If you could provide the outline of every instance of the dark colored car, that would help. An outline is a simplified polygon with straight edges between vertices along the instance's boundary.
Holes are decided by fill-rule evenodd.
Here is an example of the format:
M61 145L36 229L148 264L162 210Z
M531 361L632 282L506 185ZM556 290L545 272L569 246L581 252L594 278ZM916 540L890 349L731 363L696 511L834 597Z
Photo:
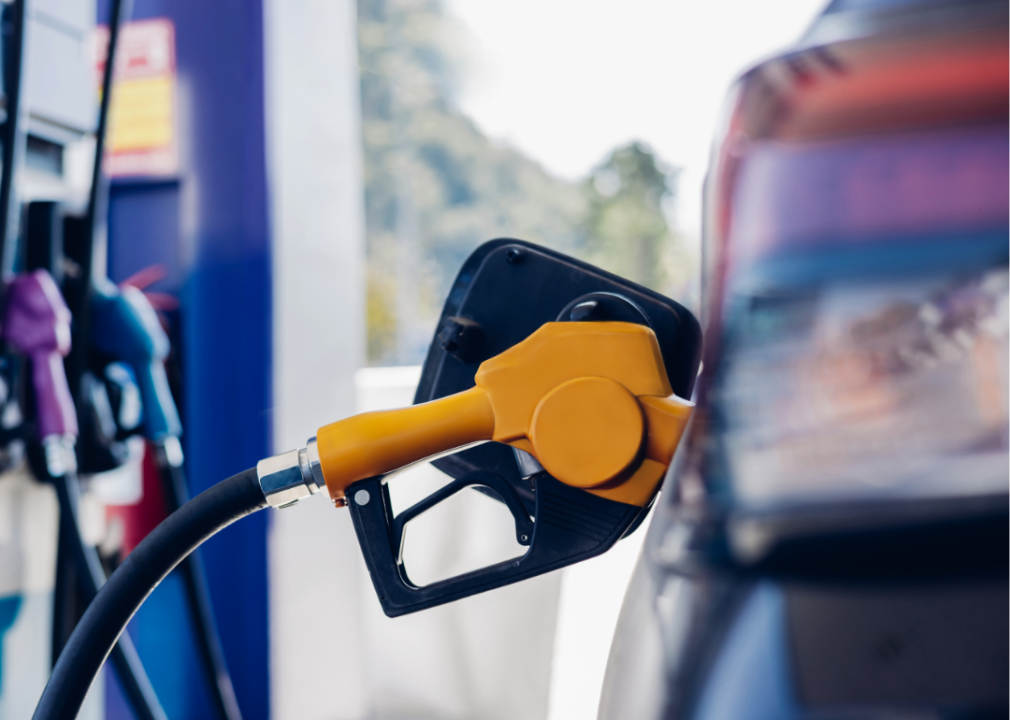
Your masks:
M745 72L732 90L707 181L703 319L706 347L692 426L666 480L615 636L600 706L600 720L666 718L712 720L1007 718L1010 692L1008 566L1008 12L1006 2L855 2L832 2L794 48Z

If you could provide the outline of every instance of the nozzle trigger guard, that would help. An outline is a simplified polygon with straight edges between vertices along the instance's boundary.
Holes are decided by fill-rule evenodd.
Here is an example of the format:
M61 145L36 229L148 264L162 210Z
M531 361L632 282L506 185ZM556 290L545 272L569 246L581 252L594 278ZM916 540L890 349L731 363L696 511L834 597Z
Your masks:
M396 516L393 521L391 538L395 547L400 548L397 558L402 564L402 549L405 526L410 521L460 491L468 487L487 487L494 490L512 514L515 521L517 542L522 545L530 545L533 534L534 524L528 515L518 494L512 485L495 473L484 471L476 471L451 482Z
M352 483L347 492L352 521L374 586L385 614L394 617L440 605L520 581L573 564L606 552L649 509L606 499L564 484L546 473L535 477L535 511L529 548L523 556L424 586L416 586L409 579L401 554L404 527L409 521L465 487L486 485L499 494L515 518L517 536L526 532L528 517L517 494L508 482L491 472L475 472L456 480L400 514L393 516L388 489L383 475Z

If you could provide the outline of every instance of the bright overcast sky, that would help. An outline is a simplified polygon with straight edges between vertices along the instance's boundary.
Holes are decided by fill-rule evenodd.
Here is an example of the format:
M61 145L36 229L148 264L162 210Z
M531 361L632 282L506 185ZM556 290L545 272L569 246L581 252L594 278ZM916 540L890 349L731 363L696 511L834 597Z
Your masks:
M683 169L676 213L679 226L693 235L700 226L701 186L709 155L712 132L730 81L746 66L798 38L825 0L612 0L608 3L588 0L449 0L448 6L469 31L469 71L460 106L490 135L518 147L556 174L571 178L583 176L614 147L633 139L645 140L664 160Z

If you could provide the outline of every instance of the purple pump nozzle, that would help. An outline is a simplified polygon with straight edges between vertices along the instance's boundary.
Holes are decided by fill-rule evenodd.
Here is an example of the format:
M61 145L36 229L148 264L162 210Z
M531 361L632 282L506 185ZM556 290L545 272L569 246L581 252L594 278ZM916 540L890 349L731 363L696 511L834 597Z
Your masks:
M18 276L8 285L2 331L2 338L31 360L39 438L44 439L52 437L76 437L78 433L77 417L63 362L71 346L71 315L54 280L45 270L40 269L28 274Z

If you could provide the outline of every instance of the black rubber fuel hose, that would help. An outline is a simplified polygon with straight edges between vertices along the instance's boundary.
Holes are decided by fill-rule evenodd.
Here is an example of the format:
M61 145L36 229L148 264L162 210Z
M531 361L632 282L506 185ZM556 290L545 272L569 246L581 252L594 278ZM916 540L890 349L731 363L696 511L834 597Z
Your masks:
M75 566L75 578L84 594L85 602L92 602L106 582L105 572L96 549L85 542L81 533L79 512L80 500L79 482L75 475L70 474L57 478L50 478L56 488L60 509L60 527L61 541L66 540L71 557L63 560L70 560ZM125 694L138 720L168 720L161 706L133 643L129 635L124 635L111 650L111 659ZM59 659L67 649L63 645Z
M182 577L197 637L198 650L211 686L211 698L221 720L243 720L228 669L216 622L200 551L195 551L181 562L178 569ZM163 456L163 452L159 452L159 469L169 514L179 510L189 500L186 480L182 466L167 461Z
M110 577L87 609L63 650L33 716L33 720L73 720L77 715L88 691L106 659L130 620L148 596L174 567L211 536L241 518L267 506L254 468L233 476L198 495L172 514L139 543Z

